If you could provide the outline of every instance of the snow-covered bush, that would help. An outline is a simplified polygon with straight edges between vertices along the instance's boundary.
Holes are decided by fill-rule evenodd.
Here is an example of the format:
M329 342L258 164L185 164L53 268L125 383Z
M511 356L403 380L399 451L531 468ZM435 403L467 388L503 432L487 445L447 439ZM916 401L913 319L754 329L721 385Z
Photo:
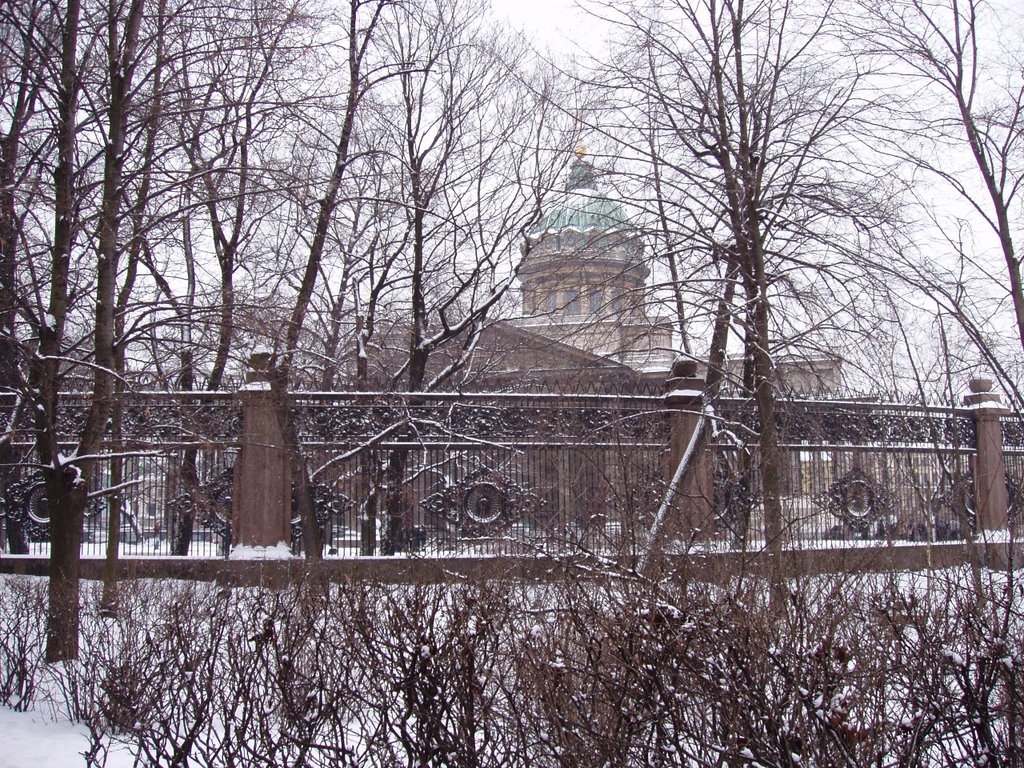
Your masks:
M316 579L278 589L146 581L125 584L119 619L99 618L97 590L87 589L80 662L40 667L42 597L40 580L3 579L5 630L27 640L3 649L0 680L13 680L89 727L88 765L100 766L111 745L127 748L146 766L626 766L983 766L1018 765L1024 745L1021 681L1024 596L1013 574L987 573L980 583L961 570L915 575L824 576L792 580L782 598L769 599L762 583L751 578L715 584L678 574L655 580L625 573L589 571L585 577L543 584L501 581L439 585L392 585L355 581L329 585Z

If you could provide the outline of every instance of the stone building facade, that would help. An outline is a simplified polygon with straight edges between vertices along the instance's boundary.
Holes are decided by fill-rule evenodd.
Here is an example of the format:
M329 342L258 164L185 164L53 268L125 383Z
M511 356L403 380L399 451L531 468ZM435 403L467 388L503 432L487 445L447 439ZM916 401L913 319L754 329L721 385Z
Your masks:
M524 262L520 270L522 316L511 321L517 328L575 349L611 365L642 374L667 372L673 358L672 330L668 321L654 316L649 309L650 294L646 283L650 272L639 235L631 225L621 205L599 189L595 168L580 155L572 166L564 189L528 234Z

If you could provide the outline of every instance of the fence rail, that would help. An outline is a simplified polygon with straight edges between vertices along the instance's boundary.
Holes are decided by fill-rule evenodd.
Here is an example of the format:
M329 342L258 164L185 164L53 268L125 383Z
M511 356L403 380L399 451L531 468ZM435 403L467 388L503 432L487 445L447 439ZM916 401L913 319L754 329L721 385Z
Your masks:
M663 453L668 440L668 420L660 397L595 395L398 395L329 393L297 395L291 411L314 485L314 500L329 555L354 556L365 550L365 519L372 513L384 525L384 502L394 456L403 455L401 493L403 512L401 549L426 555L549 551L566 545L629 552L663 484ZM134 395L123 404L121 451L100 461L91 481L96 497L86 521L84 553L99 556L106 546L109 508L115 503L122 512L122 550L125 555L172 554L213 557L227 553L234 465L241 432L241 412L232 397L217 393L198 396ZM6 495L9 540L13 521L19 539L11 549L43 554L49 543L41 479L29 466L30 445L22 444L26 461L16 469ZM88 402L70 400L62 413L71 435ZM293 521L293 547L302 546L297 515ZM115 478L123 491L100 497Z
M631 555L644 544L653 515L665 493L671 413L662 397L641 395L303 393L293 398L291 416L301 440L328 556L349 557L367 552L368 530L374 552L387 524L386 499L400 495L401 550L426 556L559 551L568 547ZM849 546L860 540L941 541L961 539L974 522L975 421L968 410L835 401L784 402L777 419L782 447L782 504L788 543L793 546ZM121 510L120 549L125 556L184 554L195 557L222 557L229 543L234 464L241 443L242 411L230 393L134 393L123 400L120 438L94 466L83 548L87 556L101 556L107 546L110 510ZM717 548L758 547L764 543L755 407L748 401L726 398L715 404L710 439L714 523L697 532L701 545ZM49 546L45 493L31 453L30 424L18 427L20 462L7 470L3 507L7 550L44 555ZM1024 420L1004 417L1002 423L1011 519L1016 520L1024 481ZM70 395L62 400L60 423L69 446L89 401ZM292 524L293 547L302 548L297 515ZM0 399L9 414L15 401Z

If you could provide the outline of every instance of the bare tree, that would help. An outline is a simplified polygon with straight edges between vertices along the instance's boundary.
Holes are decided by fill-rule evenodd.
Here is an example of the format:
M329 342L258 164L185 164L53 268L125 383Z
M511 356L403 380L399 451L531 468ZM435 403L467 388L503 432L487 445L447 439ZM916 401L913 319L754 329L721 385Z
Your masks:
M354 139L357 123L368 93L373 87L390 78L403 66L403 62L387 62L378 70L371 65L371 57L375 51L375 40L384 14L390 3L385 0L366 2L351 0L343 18L343 49L346 68L337 132L328 142L329 171L321 186L322 194L315 208L315 217L304 265L300 267L301 280L286 323L282 352L273 384L279 419L291 457L293 476L303 532L303 545L307 558L320 559L321 543L310 488L309 470L303 458L296 428L290 414L289 399L294 366L305 321L322 267L329 232L355 153Z
M890 209L869 185L870 168L856 165L854 149L869 105L861 72L838 56L829 5L811 10L785 0L754 4L731 0L684 0L636 5L614 16L623 41L613 68L598 68L593 78L613 112L596 124L620 143L624 171L635 173L644 190L635 198L652 221L651 234L660 255L668 262L677 313L685 303L681 290L697 298L696 309L680 321L703 318L709 334L709 388L714 392L728 371L724 364L730 336L741 335L744 363L741 388L757 401L757 464L765 513L767 546L778 555L784 535L776 419L779 382L775 360L777 353L840 323L836 319L845 309L849 317L866 282L860 261L883 242Z
M34 176L33 157L48 150L49 137L45 131L40 131L37 113L43 106L42 95L46 73L44 63L49 57L55 31L54 18L45 4L36 2L16 5L6 3L0 11L0 57L8 63L0 72L0 100L5 128L0 138L0 392L15 395L10 408L4 408L2 414L4 421L0 438L0 492L4 491L16 460L13 443L16 423L24 405L24 379L22 363L25 343L19 322L27 307L21 296L19 260L26 247L25 222L32 200L41 192ZM0 548L5 548L4 531L0 530Z
M312 73L322 47L313 37L322 20L310 14L303 2L281 7L275 4L195 6L168 19L164 35L169 57L176 65L168 69L165 152L184 167L185 173L171 171L167 194L175 203L163 216L178 229L177 236L144 252L144 263L159 292L172 333L153 343L173 352L178 364L160 378L182 389L219 390L232 370L237 376L239 340L251 330L239 324L239 311L256 305L255 295L263 261L273 265L277 237L268 223L287 201L281 155L294 136L304 107L323 96ZM174 510L170 524L172 552L188 553L199 497L200 474L197 449L188 449L183 454L178 472L189 501ZM210 269L217 277L208 282L201 278Z
M463 374L492 309L503 299L514 279L522 233L535 214L555 156L538 150L551 111L549 103L531 96L510 47L477 18L474 6L451 3L409 5L387 4L356 7L348 53L347 92L333 119L311 127L300 145L304 167L326 169L323 179L295 177L294 207L313 204L311 217L301 218L296 264L288 273L288 294L295 296L282 336L278 381L279 415L289 439L304 536L315 535L309 491L311 480L287 408L287 391L315 383L307 368L325 371L322 383L414 392L439 388ZM390 489L399 494L404 480L403 459L392 456ZM364 551L373 552L377 513L369 512L364 530ZM367 452L366 468L381 484L384 470ZM303 541L307 555L320 551L317 541ZM391 552L400 544L396 533L386 547ZM376 494L370 493L365 504L375 510Z
M397 318L382 361L390 389L414 393L435 390L465 377L482 333L497 306L512 285L521 258L520 247L527 226L538 217L545 192L550 188L558 156L539 149L559 126L549 102L531 94L524 79L533 75L516 66L520 51L478 20L475 7L441 0L414 9L396 6L389 55L410 65L390 87L395 106L380 112L388 175L392 185L394 223L400 236L391 238L393 254L376 273L361 316L378 323L383 309ZM385 505L389 516L380 548L387 555L400 548L406 524L403 489L408 451L394 449L387 459ZM372 323L364 321L357 354L365 358Z
M181 143L162 131L165 111L189 111L181 77L169 74L187 60L178 49L169 54L168 20L175 14L189 16L184 7L160 2L151 10L143 0L130 3L70 3L59 22L62 35L60 58L41 57L42 65L60 70L40 93L55 118L48 130L56 157L40 152L33 159L37 175L54 162L52 212L38 217L54 226L49 260L27 257L17 264L18 273L36 296L35 306L25 306L21 328L13 332L35 347L23 390L33 406L35 449L44 479L51 524L51 606L48 657L74 658L77 643L78 567L84 510L91 493L108 495L109 525L106 609L117 607L113 576L120 528L119 398L128 376L128 346L157 332L161 308L138 300L143 289L154 293L175 308L174 275L160 269L153 248L176 213L166 201L182 199L181 185L190 179L178 173ZM58 407L62 393L75 388L90 394L82 425L62 423ZM100 490L94 477L98 455L111 450L111 487ZM43 227L22 226L20 237L41 252ZM214 39L206 52L218 49Z
M880 56L886 66L881 87L898 89L903 98L892 114L890 140L884 148L921 175L916 190L935 226L922 230L947 258L929 252L916 261L906 260L907 277L961 324L974 343L983 362L998 374L1020 408L1024 400L1016 383L1020 373L1007 367L1006 350L995 340L1008 330L1006 307L1011 307L1016 353L1009 349L1013 361L1024 349L1024 293L1018 249L1015 242L1021 214L1021 187L1024 182L1024 82L1019 28L994 7L979 0L903 0L893 3L860 1L850 25L862 56ZM940 197L951 192L960 205L951 205ZM979 226L976 240L970 231L972 222ZM935 181L940 185L937 206Z

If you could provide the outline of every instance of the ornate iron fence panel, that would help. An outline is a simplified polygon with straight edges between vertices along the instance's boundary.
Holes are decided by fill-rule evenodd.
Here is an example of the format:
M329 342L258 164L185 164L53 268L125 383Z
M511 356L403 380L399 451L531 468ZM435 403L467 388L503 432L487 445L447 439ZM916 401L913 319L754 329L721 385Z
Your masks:
M668 442L668 423L659 398L597 395L381 395L340 393L296 396L291 413L313 476L314 502L329 554L352 557L361 551L366 515L376 508L373 538L377 550L388 520L385 498L390 490L401 497L400 549L429 553L507 552L566 546L590 546L604 551L630 546L643 524L641 510L650 508L662 485L662 455ZM122 401L121 443L98 461L92 476L95 496L86 525L83 545L86 556L101 556L105 550L112 504L121 512L121 550L127 556L156 555L224 556L229 541L233 465L240 439L242 412L229 393L132 393ZM38 491L41 478L31 467L31 426L20 429L24 462L11 471L3 506L9 551L46 554L49 538L45 496ZM66 396L61 405L62 434L70 446L90 404L86 398ZM399 453L404 459L401 479L388 479L387 467ZM294 518L293 547L301 550L301 529Z
M363 548L365 526L377 527L376 540L389 524L397 528L398 549L426 554L508 553L585 546L606 552L634 546L643 521L641 496L661 493L663 454L668 443L668 420L659 398L592 395L430 395L335 395L328 398L299 398L292 413L306 450L314 480L351 500L347 514L332 521L329 551L355 554ZM399 462L403 470L400 482L388 470Z
M1004 452L1006 467L1008 498L1009 505L1008 514L1010 521L1019 524L1024 523L1024 486L1024 446L1013 445L1007 448Z
M976 439L974 421L967 412L955 409L908 406L863 402L794 400L781 402L775 416L781 442L820 445L849 445L886 447L895 446L953 448L973 448ZM760 431L756 404L749 400L725 398L716 407L722 424L742 425L755 433Z
M1010 450L1024 451L1024 420L1018 416L1012 416L1001 419L1001 430L1004 447Z
M891 541L937 541L963 538L966 528L974 525L972 466L975 441L975 423L968 413L954 409L922 408L862 403L796 401L782 404L777 418L782 454L781 502L788 541L793 544L815 546L856 539ZM719 540L732 545L755 546L764 539L757 440L743 440L757 434L756 409L752 402L725 401L718 410L713 448L715 455L715 489Z

